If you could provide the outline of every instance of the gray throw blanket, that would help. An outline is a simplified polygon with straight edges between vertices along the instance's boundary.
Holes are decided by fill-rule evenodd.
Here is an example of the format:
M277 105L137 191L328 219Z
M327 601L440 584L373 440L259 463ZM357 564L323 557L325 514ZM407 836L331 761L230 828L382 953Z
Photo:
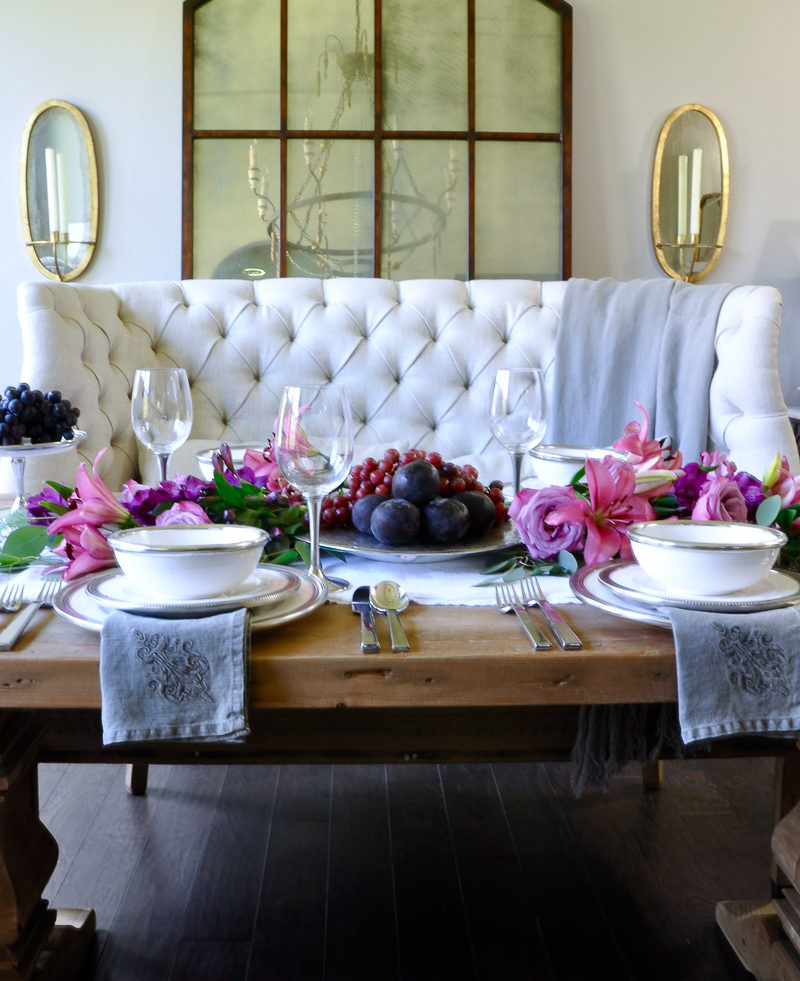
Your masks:
M152 740L231 741L244 739L249 732L247 717L250 659L250 611L244 609L202 619L170 620L139 616L123 612L111 613L102 628L100 667L103 744Z
M651 438L670 436L687 461L699 460L700 451L708 449L709 389L715 365L715 334L720 307L733 286L698 286L672 280L655 280L618 283L608 278L597 281L571 279L567 285L555 349L552 404L549 411L546 441L558 445L608 446L621 437L626 423L639 418L632 401L640 401L650 414Z
M681 735L685 743L749 733L774 734L793 733L800 729L800 607L793 606L767 612L747 614L722 614L673 609L668 610L675 634Z

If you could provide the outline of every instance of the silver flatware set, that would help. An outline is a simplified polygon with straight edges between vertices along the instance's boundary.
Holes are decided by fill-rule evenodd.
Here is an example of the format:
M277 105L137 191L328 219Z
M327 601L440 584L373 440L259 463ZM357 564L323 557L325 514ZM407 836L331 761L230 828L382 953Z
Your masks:
M582 643L557 610L545 597L540 584L535 577L520 579L515 583L498 584L495 588L497 609L502 613L515 613L535 650L552 649L552 644L528 613L526 608L539 607L560 646L567 651L582 648ZM515 586L518 582L520 589L520 596L518 596Z

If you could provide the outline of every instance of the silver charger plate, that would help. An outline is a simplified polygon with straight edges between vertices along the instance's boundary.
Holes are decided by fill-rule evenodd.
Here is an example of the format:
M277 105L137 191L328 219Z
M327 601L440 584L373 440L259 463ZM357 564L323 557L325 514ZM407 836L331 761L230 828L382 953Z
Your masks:
M136 612L154 616L175 615L184 616L187 610L197 610L206 613L220 613L242 607L256 607L277 602L299 588L300 580L295 572L278 566L263 564L256 567L253 574L238 587L210 598L189 600L159 599L142 595L119 568L94 576L86 585L86 591L103 609Z
M258 631L278 626L308 615L324 603L327 597L327 586L301 569L292 570L300 581L298 589L279 602L255 608L251 610L251 630ZM100 573L78 579L64 587L57 596L52 607L58 615L80 627L96 632L100 631L110 612L102 609L88 593L86 587L91 580L107 573ZM190 618L210 615L209 611L193 609L160 616L165 619L173 618ZM153 616L153 612L148 612L147 616Z
M83 442L87 437L87 432L80 430L73 430L73 440L63 440L47 443L34 444L29 442L4 446L0 445L0 456L19 458L30 456L46 456L61 453Z
M452 544L440 544L416 542L401 546L383 545L370 535L365 535L353 529L338 529L322 531L320 535L320 547L375 561L398 563L429 563L446 561L490 552L520 544L520 537L512 521L508 520L499 526L495 526L485 535L478 539L465 539ZM308 542L308 535L298 535L299 540Z
M638 622L669 629L671 625L670 619L653 608L617 596L600 581L600 574L604 569L619 563L611 563L606 565L584 566L571 576L570 585L574 593L584 602L609 614Z
M748 613L781 608L800 603L800 581L794 576L781 570L772 570L754 585L728 594L713 595L677 594L653 580L633 559L619 561L602 568L599 575L600 582L620 598L651 606L665 606L684 609L711 612Z

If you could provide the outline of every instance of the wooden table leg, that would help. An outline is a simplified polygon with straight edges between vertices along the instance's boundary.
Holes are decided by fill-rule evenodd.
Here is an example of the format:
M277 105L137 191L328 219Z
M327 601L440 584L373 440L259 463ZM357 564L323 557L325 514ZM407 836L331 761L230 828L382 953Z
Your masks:
M74 976L94 932L94 915L91 910L71 911L60 930L54 931L57 910L50 909L42 893L55 867L58 855L57 843L39 819L36 756L39 731L23 713L2 713L0 717L0 981L56 980L63 981ZM58 951L49 943L57 941Z
M776 757L774 809L774 823L775 828L800 801L800 749L797 743L784 757ZM774 897L780 897L782 890L790 884L790 880L784 873L775 859L775 849L773 844L773 856L771 868L772 893Z
M642 770L643 790L654 791L660 790L663 780L663 760L656 760L654 761L647 761L642 764Z
M142 795L146 793L148 780L148 774L149 768L148 764L126 764L126 785L128 792L132 795Z

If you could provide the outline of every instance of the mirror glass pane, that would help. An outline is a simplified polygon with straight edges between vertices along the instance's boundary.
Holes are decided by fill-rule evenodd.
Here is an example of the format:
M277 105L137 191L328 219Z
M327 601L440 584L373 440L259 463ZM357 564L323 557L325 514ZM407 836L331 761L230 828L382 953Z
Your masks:
M279 108L280 76L280 0L213 0L195 11L195 128L200 130L277 129L280 124Z
M289 140L287 160L287 275L292 276L308 276L322 278L333 276L373 276L374 241L373 142L360 140Z
M538 0L476 0L476 126L479 131L508 132L561 132L561 17L557 12Z
M528 278L536 280L560 279L561 255L561 148L559 143L515 142L483 142L476 145L476 173L475 188L476 210L476 276L491 278Z
M202 278L260 279L276 277L276 263L273 257L268 224L274 217L274 210L268 203L264 209L264 220L259 214L259 198L248 182L252 141L237 139L195 140L194 175L194 230L193 237L194 277ZM267 186L263 187L260 180L256 189L277 205L279 198L279 141L258 140L255 146L255 162L261 178L268 167Z
M26 181L28 217L33 243L48 243L34 246L39 260L48 271L62 275L76 269L86 256L90 236L92 195L89 151L80 123L66 108L54 106L40 113L31 130L28 148ZM59 230L62 240L69 235L69 243L54 247L49 244L51 227ZM51 161L51 181L48 183L47 164L48 155Z
M372 2L336 3L321 3L317 0L290 0L288 18L288 125L290 129L330 130L334 129L357 130L372 129L374 124L374 26Z
M428 278L466 279L467 270L467 142L433 141L387 141L383 144L382 233L382 276L393 279Z
M383 41L383 107L385 128L405 130L466 130L468 125L467 104L467 4L462 0L442 0L433 4L428 0L384 0L382 7Z
M715 126L706 115L696 110L687 110L673 121L664 144L659 191L660 240L664 246L664 258L676 272L683 272L681 265L687 266L691 261L690 250L676 248L678 233L691 233L691 201L695 167L698 162L697 150L701 150L699 195L700 209L700 237L701 249L693 270L698 271L712 259L714 251L708 247L718 242L722 210L722 164L720 146ZM679 228L679 210L682 197L685 216ZM685 179L681 181L679 175L681 169L685 169Z

